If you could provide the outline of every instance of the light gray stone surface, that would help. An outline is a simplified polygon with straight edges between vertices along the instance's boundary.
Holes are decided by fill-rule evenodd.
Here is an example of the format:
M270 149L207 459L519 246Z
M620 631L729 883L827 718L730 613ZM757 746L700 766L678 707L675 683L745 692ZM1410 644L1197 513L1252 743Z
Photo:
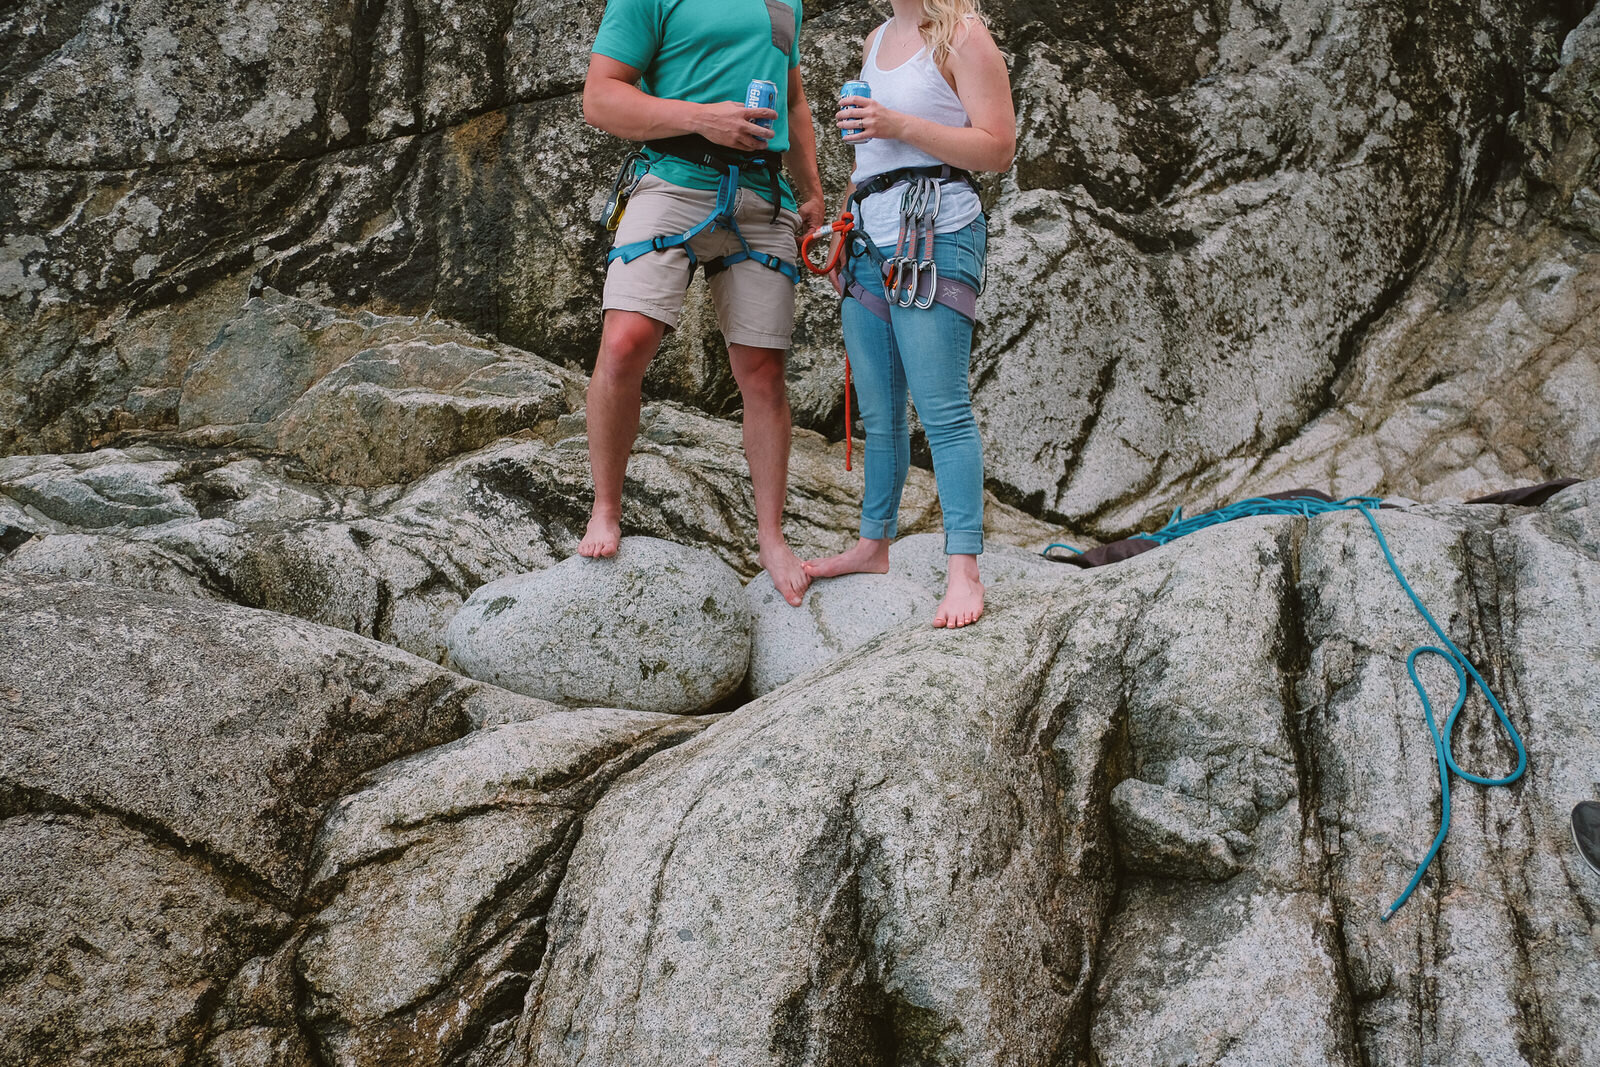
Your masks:
M1087 1006L1093 946L1111 897L1093 872L1110 864L1110 845L1097 812L1106 783L1096 766L1110 723L1094 715L1068 720L1050 711L1067 681L1035 644L1056 645L1066 627L1062 614L1037 603L997 604L981 624L961 631L911 628L889 646L856 652L836 669L753 702L617 785L591 813L550 917L550 947L530 998L511 1064L630 1063L645 1049L656 1064L867 1063L877 1062L1040 1063L1067 1060Z
M543 917L587 808L611 780L651 755L700 731L703 721L641 712L582 708L492 727L383 768L333 806L317 837L308 884L311 899L333 896L310 920L296 963L308 997L306 1011L335 1064L449 1063L485 1043L485 1036L509 1031L529 971L542 950Z
M268 612L99 585L0 578L0 1010L0 1058L17 1064L293 1066L476 1063L498 1033L503 1045L542 947L543 917L585 813L608 783L656 752L700 731L707 721L621 710L568 709L473 682L377 642Z
M1407 578L1492 683L1530 747L1528 777L1508 791L1455 784L1452 835L1416 896L1387 924L1378 918L1426 850L1437 820L1437 769L1404 669L1409 648L1430 639L1359 515L1238 520L1106 569L997 586L985 619L957 633L910 625L715 721L551 705L464 680L361 638L263 612L85 584L5 578L0 723L12 731L0 761L1 853L0 956L20 993L0 996L6 1034L26 1035L19 1062L209 1063L378 1067L400 1056L436 1067L796 1062L854 1067L906 1055L926 1062L1108 1065L1581 1063L1593 1045L1599 885L1572 850L1565 818L1573 800L1595 794L1600 643L1600 483L1586 482L1535 508L1427 505L1379 516ZM1512 755L1475 698L1455 739L1467 767L1500 774Z
M158 591L213 597L277 611L377 638L429 659L444 659L443 628L473 589L508 575L542 569L574 553L585 525L591 493L582 416L566 416L479 449L475 433L445 434L440 448L459 455L405 486L349 486L321 482L302 462L243 449L200 447L213 433L232 441L263 426L205 427L186 443L75 454L0 458L0 571L93 580ZM737 427L677 405L647 405L624 493L624 533L693 541L747 576L759 569L753 500ZM820 437L801 431L793 441L786 532L795 550L808 557L839 551L859 509L859 486ZM407 451L398 441L408 425L392 413L420 396L432 404L445 401L402 375L369 426L382 444L367 448L351 428L327 427L337 454L359 457L325 469L333 473L366 471ZM300 340L328 348L334 362L376 336L415 334L417 323L365 316L365 326L302 306L299 312L338 320ZM990 543L1043 543L1057 531L990 497L986 510ZM906 487L901 520L907 530L936 528L941 521L931 473L914 469Z
M455 676L357 635L442 659L444 626L475 587L570 555L588 506L580 374L597 348L604 237L588 223L623 144L584 125L577 93L602 4L573 0L338 5L20 0L0 15L0 855L0 1058L9 1063L234 1067L795 1064L1587 1066L1599 1044L1600 884L1571 851L1566 812L1600 790L1600 500L1593 480L1536 509L1435 507L1381 517L1408 577L1500 693L1531 748L1528 777L1508 791L1457 785L1451 837L1413 901L1386 925L1377 918L1425 852L1438 815L1436 767L1404 670L1407 650L1427 637L1358 516L1238 523L1101 572L1045 571L1026 588L994 580L990 616L957 635L912 628L849 653L818 682L769 694L666 753L702 725L620 711L564 710ZM992 492L1037 517L990 502L991 543L1062 541L1038 515L1108 536L1223 500L1297 485L1440 500L1558 475L1598 476L1600 17L1564 0L1427 6L1384 0L1044 5L995 0L1021 121L1016 165L986 185L992 254L972 370ZM699 280L682 324L648 372L645 420L625 496L624 532L691 543L747 576L758 570L733 379ZM795 435L788 533L805 556L848 544L861 489L832 444L808 430ZM806 285L788 375L799 425L839 435L843 364L832 292ZM819 120L881 9L823 2L808 9L804 71ZM1513 756L1474 697L1454 747L1465 766L1499 773ZM939 529L931 475L915 468L901 519L908 535ZM827 187L841 188L850 152L819 123ZM930 547L908 576L937 593L939 553ZM1450 676L1425 663L1422 676L1446 704Z
M225 880L208 877L193 853L111 815L50 813L36 799L32 813L11 797L17 781L8 773L0 786L8 811L0 826L0 962L5 977L0 996L0 1060L17 1067L95 1067L115 1063L182 1065L191 1062L197 1033L223 987L246 959L283 935L290 917L249 893L234 891Z
M942 533L916 533L898 538L891 546L889 574L910 580L940 598L944 595L947 579L947 557ZM980 578L989 589L1003 582L1018 580L1060 580L1076 571L1041 557L1037 549L1044 548L1042 544L1033 549L986 540L985 550L979 557Z
M807 588L801 607L792 607L776 590L765 571L752 578L746 588L752 628L749 673L749 689L757 697L828 664L879 635L904 625L930 624L939 598L911 581L892 575L856 574L815 581Z
M1515 790L1486 790L1456 782L1452 836L1419 893L1386 925L1377 914L1402 888L1437 829L1437 776L1421 714L1404 676L1407 652L1433 637L1397 585L1361 515L1240 520L1056 587L1021 584L996 592L985 620L956 634L910 628L744 708L620 783L591 814L551 914L550 949L529 997L512 1064L626 1063L644 1047L659 1061L862 1063L908 1054L925 1062L1162 1064L1583 1063L1594 1023L1582 1000L1597 966L1599 885L1572 850L1565 821L1572 799L1593 795L1600 664L1596 484L1571 488L1540 509L1429 506L1379 518L1407 578L1492 682L1530 746L1533 770ZM1456 739L1457 758L1490 774L1510 766L1508 750L1475 700Z
M734 692L744 679L750 656L750 613L737 575L712 553L653 538L625 537L614 557L595 559L574 556L545 571L502 578L473 592L444 633L453 663L467 674L516 692L573 705L625 706L645 711L688 713L702 711Z

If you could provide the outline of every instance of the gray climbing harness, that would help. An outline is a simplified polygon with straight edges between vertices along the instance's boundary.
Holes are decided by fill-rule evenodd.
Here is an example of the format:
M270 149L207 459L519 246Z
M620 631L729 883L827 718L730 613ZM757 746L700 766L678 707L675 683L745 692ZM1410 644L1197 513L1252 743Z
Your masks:
M951 278L940 278L934 255L937 218L942 204L942 187L946 182L961 181L976 188L970 175L953 167L903 168L866 180L855 191L847 207L859 212L859 206L866 198L904 183L900 204L900 225L893 257L886 257L858 230L848 239L846 268L841 275L846 294L882 321L889 321L891 307L926 310L939 303L974 321L979 290ZM881 292L862 284L849 262L861 259L873 262L883 283Z

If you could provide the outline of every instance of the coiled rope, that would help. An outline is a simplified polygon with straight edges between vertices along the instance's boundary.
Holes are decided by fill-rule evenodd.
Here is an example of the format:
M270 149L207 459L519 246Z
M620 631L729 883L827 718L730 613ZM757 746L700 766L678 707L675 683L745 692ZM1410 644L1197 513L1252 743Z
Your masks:
M1434 618L1403 574L1373 513L1382 501L1374 497L1352 497L1333 502L1310 498L1271 499L1252 498L1186 519L1177 508L1165 526L1153 533L1134 535L1163 545L1194 532L1240 518L1263 515L1295 515L1307 517L1341 511L1358 510L1370 525L1385 559L1397 581L1441 644L1414 647L1406 659L1407 671L1420 700L1433 742L1441 787L1442 809L1439 829L1431 846L1402 893L1380 915L1386 923L1409 899L1445 841L1451 820L1450 774L1483 786L1509 786L1525 773L1528 757L1521 737L1489 685ZM1452 754L1453 730L1473 686L1482 692L1516 749L1517 765L1508 775L1496 778L1479 775L1463 769ZM1430 654L1444 659L1452 668L1458 681L1457 697L1441 731L1435 719L1431 702L1415 668L1419 657Z

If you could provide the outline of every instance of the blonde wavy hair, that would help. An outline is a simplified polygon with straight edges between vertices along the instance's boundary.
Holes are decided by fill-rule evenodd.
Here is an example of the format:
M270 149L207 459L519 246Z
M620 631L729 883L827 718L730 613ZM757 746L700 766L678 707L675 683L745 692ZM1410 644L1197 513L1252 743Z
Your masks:
M980 9L979 0L922 0L922 17L918 28L936 64L943 65L955 48L954 42L967 16L975 16L986 24L988 20Z

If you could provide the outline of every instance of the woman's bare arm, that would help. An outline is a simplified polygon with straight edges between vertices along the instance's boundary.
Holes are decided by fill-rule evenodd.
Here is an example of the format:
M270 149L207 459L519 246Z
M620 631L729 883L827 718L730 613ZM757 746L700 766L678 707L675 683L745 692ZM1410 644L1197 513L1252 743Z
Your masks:
M1016 148L1016 122L1005 61L987 28L976 19L968 20L944 66L944 73L954 81L955 90L970 118L971 127L952 127L886 108L879 102L863 97L847 97L835 123L841 128L860 127L864 133L845 139L851 143L878 137L898 140L918 148L955 167L973 171L1008 171Z

